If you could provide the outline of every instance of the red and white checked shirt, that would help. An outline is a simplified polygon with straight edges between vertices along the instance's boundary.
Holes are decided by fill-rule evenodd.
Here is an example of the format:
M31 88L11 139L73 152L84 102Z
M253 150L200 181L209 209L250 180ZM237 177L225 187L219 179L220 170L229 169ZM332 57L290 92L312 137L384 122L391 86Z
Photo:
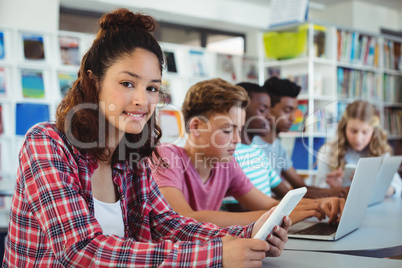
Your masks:
M134 267L173 267L220 267L222 260L222 242L220 238L228 234L241 237L250 237L253 225L245 227L237 226L222 229L210 223L199 223L193 219L182 217L171 209L159 191L146 165L142 166L142 176L135 175L127 162L113 165L113 180L120 194L125 227L125 237L103 235L101 227L94 217L94 207L90 179L98 163L87 155L80 153L73 145L67 146L67 139L51 123L43 123L35 126L28 132L19 155L20 163L17 175L16 189L12 203L7 243L2 267Z

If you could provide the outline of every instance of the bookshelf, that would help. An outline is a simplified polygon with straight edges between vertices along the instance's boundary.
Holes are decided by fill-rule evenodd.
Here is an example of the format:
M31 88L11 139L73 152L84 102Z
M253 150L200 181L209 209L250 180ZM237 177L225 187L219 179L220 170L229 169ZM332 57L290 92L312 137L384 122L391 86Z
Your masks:
M0 164L0 191L12 192L14 188L18 162L18 153L23 141L26 131L35 123L45 121L54 121L57 107L65 92L71 86L77 75L81 58L90 46L94 38L92 34L65 31L43 32L0 26ZM258 58L244 55L233 55L213 52L202 48L161 42L160 44L167 60L162 76L163 86L169 93L170 104L161 104L157 110L164 134L161 141L182 145L185 141L184 129L180 109L188 88L197 82L216 77L221 77L233 83L248 81L258 82ZM11 197L0 197L0 226L6 225ZM178 129L173 129L174 123Z
M18 163L18 153L23 141L24 133L34 124L41 121L54 121L56 108L63 95L61 91L59 73L76 75L81 57L94 37L88 34L65 32L43 32L0 26L0 121L0 189L1 193L13 193ZM8 221L9 206L11 202L11 196L0 196L0 226L5 225ZM78 43L72 48L64 48L66 56L71 56L74 61L68 62L62 59L60 44L60 37L72 38ZM68 83L65 78L64 84Z
M287 144L290 155L299 154L295 159L297 161L305 156L308 160L301 167L296 169L298 173L309 176L310 181L314 179L315 170L316 144L334 138L336 131L336 123L347 105L357 99L368 100L378 108L383 128L389 133L389 141L394 150L394 154L401 154L402 128L402 61L401 54L402 39L394 37L366 32L313 22L306 22L273 28L261 35L260 60L261 85L270 76L275 75L292 80L301 86L302 90L298 98L300 110L304 124L287 133L281 133L279 138ZM284 43L288 46L289 54L282 51L276 51L276 47L280 47ZM305 138L301 152L295 153L296 145ZM294 45L289 49L289 43Z

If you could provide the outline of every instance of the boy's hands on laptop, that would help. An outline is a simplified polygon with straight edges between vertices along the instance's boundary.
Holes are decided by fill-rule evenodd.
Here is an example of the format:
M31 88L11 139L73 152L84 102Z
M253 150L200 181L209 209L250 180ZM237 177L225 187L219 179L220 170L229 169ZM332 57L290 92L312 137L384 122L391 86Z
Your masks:
M265 241L258 239L249 239L234 237L228 235L222 238L223 247L222 262L223 267L262 267L262 260L266 257L276 257L280 256L284 248L285 244L288 240L287 233L291 225L291 221L289 217L284 217L283 222L281 226L275 226L272 234L268 235L267 240ZM252 237L257 233L267 219L272 213L275 208L274 207L260 217L253 226Z
M325 198L315 199L315 200L320 203L320 207L324 210L325 214L325 215L329 217L329 219L328 223L339 222L340 219L345 205L345 200L344 198L332 197L327 197L329 198Z
M329 217L329 223L339 221L345 204L345 199L336 197L326 197L328 198L311 199L307 198L303 198L296 207L290 215L293 224L301 221L311 217L314 217L321 221L328 217Z

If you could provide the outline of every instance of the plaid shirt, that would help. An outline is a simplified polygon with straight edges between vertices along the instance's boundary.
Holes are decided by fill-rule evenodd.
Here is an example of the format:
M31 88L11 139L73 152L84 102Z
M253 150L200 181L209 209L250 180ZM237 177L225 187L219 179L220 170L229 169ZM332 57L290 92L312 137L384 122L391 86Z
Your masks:
M90 179L97 166L97 162L71 145L67 145L67 139L52 124L44 123L35 126L27 134L19 155L20 163L17 175L16 191L13 197L6 249L2 267L133 267L173 267L220 267L222 260L222 242L220 238L228 234L241 237L250 237L253 225L245 227L237 226L221 229L215 225L207 223L199 223L192 219L183 217L172 210L162 196L150 174L149 168L143 164L142 175L135 175L127 162L113 165L113 180L120 194L125 228L125 237L103 235L101 227L94 217L94 207Z

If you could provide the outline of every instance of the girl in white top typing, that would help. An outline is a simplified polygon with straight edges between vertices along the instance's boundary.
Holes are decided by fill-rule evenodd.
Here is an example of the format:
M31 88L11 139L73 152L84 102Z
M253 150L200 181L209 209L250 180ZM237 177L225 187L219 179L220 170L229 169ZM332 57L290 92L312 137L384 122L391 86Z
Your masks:
M391 154L391 148L387 141L387 135L380 125L380 120L373 105L365 101L358 100L348 105L338 125L337 135L337 139L331 143L327 143L320 149L318 159L318 175L314 185L321 187L337 187L342 186L343 180L349 179L344 177L344 169L346 164L356 164L361 157L371 157L387 155ZM398 173L396 173L386 196L401 196L401 179Z

